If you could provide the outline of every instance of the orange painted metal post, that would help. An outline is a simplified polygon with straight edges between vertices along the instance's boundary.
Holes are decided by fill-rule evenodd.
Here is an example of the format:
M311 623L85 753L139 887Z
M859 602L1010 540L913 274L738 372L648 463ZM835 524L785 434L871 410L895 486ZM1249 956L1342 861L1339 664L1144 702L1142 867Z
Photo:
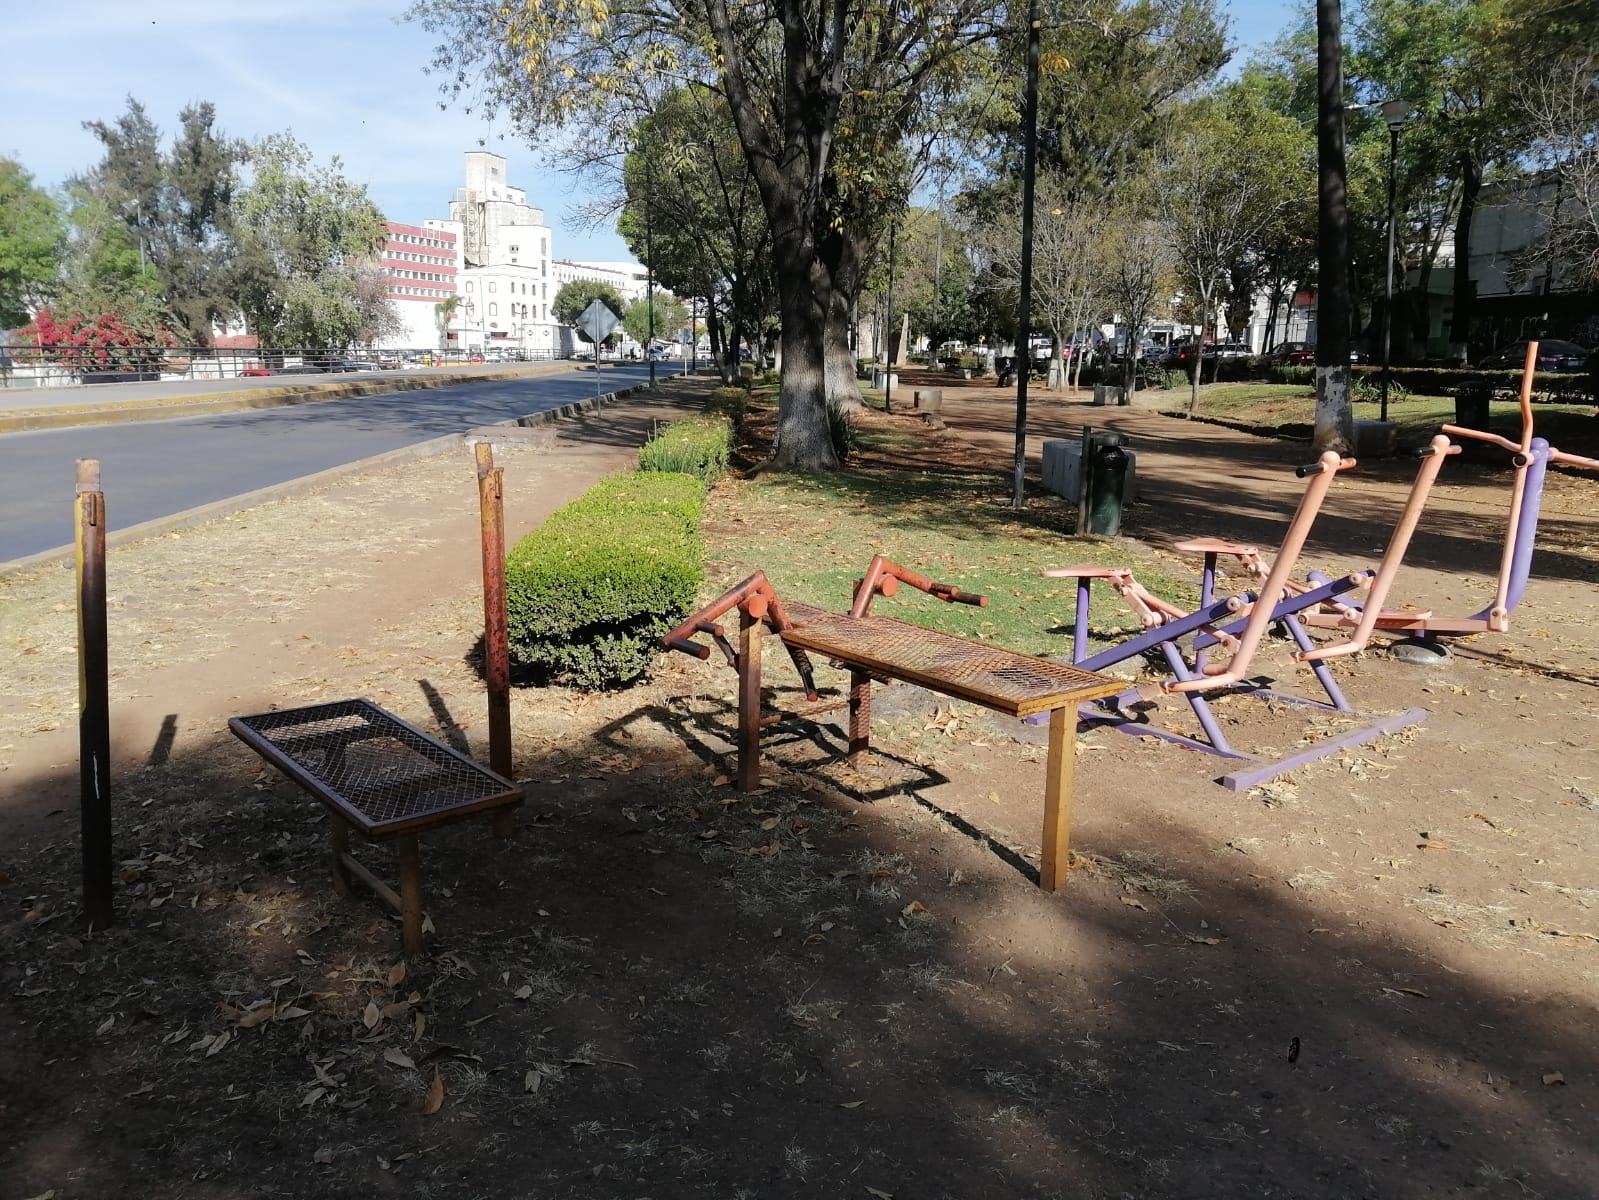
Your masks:
M1040 887L1047 892L1055 892L1064 884L1068 872L1070 822L1073 797L1077 708L1073 704L1054 709L1050 715L1040 869Z
M741 609L741 623L738 662L738 752L737 785L741 792L752 792L760 788L760 758L761 660L764 626L762 620Z
M108 687L108 641L106 615L106 519L98 459L79 459L76 468L75 533L80 699L80 756L83 899L86 920L96 928L108 927L113 921L113 851L110 788L110 741Z
M481 441L474 446L479 487L484 597L484 659L488 698L490 768L500 775L511 779L513 764L510 716L508 631L505 568L505 536L503 510L503 470L493 465L492 445ZM515 819L510 807L496 813L496 830L508 835Z
M851 762L857 762L859 757L870 748L871 699L872 678L866 671L852 668L849 697L848 755Z

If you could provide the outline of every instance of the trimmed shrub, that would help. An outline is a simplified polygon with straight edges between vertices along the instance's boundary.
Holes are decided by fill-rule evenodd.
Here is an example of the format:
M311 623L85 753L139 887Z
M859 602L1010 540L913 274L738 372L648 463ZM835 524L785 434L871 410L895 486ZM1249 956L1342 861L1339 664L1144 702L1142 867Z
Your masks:
M610 477L550 516L542 526L519 541L507 558L508 625L513 668L535 682L561 682L592 690L622 686L643 676L658 650L657 640L693 608L704 570L698 527L706 488L694 475L652 472Z
M709 489L726 471L732 441L733 423L728 417L720 415L703 415L674 422L666 426L640 449L638 469L642 472L680 473L696 476Z

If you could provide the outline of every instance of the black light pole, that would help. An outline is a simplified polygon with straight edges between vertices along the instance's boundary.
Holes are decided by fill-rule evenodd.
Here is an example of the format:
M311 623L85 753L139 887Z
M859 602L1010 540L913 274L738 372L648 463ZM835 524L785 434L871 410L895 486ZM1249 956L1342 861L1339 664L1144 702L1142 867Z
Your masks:
M645 212L646 256L647 341L646 348L650 389L656 388L656 363L653 354L653 342L655 334L655 317L653 301L652 196L652 174L646 157L646 189Z
M1025 504L1025 457L1027 422L1027 391L1031 364L1030 315L1032 282L1033 218L1035 190L1037 99L1041 25L1038 0L1029 0L1027 57L1023 120L1024 153L1023 174L1023 205L1021 235L1021 273L1017 336L1018 380L1012 506L1019 511Z
M1349 272L1350 254L1348 225L1340 0L1317 0L1318 72L1318 266L1316 372L1315 447L1318 451L1351 449L1353 435L1350 387L1351 298Z
M1391 339L1396 231L1396 165L1400 134L1404 122L1412 112L1412 105L1403 100L1390 100L1380 106L1390 134L1387 186L1387 264L1382 339L1382 368L1380 420L1387 422L1391 375Z
M885 333L886 355L884 382L884 392L885 412L892 412L891 401L894 372L895 345L894 338L894 288L896 241L898 215L890 226L889 266L887 292L887 316Z

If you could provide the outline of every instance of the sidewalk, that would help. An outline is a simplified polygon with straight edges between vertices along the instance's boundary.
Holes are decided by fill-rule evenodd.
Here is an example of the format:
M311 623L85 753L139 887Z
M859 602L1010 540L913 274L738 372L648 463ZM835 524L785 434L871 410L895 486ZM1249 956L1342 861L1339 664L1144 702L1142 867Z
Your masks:
M110 549L108 567L113 754L119 776L135 766L214 741L230 715L323 698L332 665L381 665L388 686L371 697L427 724L438 723L428 698L448 691L444 676L480 692L462 655L481 630L480 553L475 469L471 446L459 445L430 458L382 467L193 527ZM73 576L57 564L0 578L0 672L9 684L0 701L0 811L15 842L48 831L37 823L49 809L76 808L76 774L61 767L76 760L77 679ZM599 479L633 465L653 422L697 409L710 383L680 383L668 390L530 429L506 430L494 450L505 471L505 515L508 546Z

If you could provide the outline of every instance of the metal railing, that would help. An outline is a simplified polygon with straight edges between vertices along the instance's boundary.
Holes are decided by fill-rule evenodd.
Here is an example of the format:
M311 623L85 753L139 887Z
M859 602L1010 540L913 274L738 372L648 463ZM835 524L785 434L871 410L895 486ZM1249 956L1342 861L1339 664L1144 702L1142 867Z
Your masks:
M48 388L141 381L218 380L266 376L318 374L563 360L572 354L559 348L490 347L485 350L421 348L376 350L331 348L291 351L206 347L167 347L152 345L107 347L0 345L0 388Z

